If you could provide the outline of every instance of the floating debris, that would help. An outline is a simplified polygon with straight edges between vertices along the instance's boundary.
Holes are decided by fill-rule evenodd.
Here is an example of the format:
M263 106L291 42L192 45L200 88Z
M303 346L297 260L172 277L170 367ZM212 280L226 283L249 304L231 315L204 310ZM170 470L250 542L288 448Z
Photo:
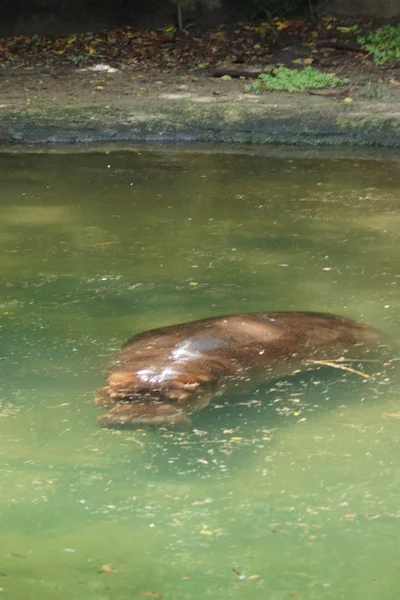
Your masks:
M105 564L101 566L100 567L100 571L110 574L115 573L115 571L109 564Z
M237 570L233 568L232 569L233 573L239 578L237 579L246 579L246 575L244 573Z

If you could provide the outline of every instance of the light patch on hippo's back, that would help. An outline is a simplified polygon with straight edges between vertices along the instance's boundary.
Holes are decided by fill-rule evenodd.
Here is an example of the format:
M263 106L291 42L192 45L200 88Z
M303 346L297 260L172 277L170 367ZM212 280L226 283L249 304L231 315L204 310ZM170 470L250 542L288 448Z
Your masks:
M187 340L179 343L173 348L170 355L170 359L184 362L192 360L200 357L202 353L206 353L210 351L214 351L227 346L228 344L226 340L222 339L211 330L209 331L199 331L194 336Z
M198 356L198 350L192 347L192 339L178 344L173 348L169 357L172 360L185 361L190 360Z
M274 325L271 318L271 323L264 321L251 320L244 317L235 316L222 319L218 324L219 328L229 332L229 338L233 339L237 338L241 342L269 342L281 337L284 332L278 328L279 326Z

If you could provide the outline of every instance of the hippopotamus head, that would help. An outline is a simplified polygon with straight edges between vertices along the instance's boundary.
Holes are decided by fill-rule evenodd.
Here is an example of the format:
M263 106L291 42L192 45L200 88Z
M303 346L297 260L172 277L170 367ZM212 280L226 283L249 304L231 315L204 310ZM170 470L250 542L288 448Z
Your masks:
M112 407L108 413L98 419L98 425L109 427L113 426L147 424L155 425L160 424L186 424L190 423L189 413L193 410L198 410L208 405L212 396L212 390L213 376L206 373L185 373L166 368L158 370L151 368L132 370L125 368L111 373L108 378L108 386L98 391L95 402L98 406Z
M108 379L108 388L110 397L116 401L130 402L135 401L160 401L185 404L195 397L199 397L210 392L213 376L206 373L184 373L171 368L158 369L150 367L145 369L135 370L121 370L111 373Z

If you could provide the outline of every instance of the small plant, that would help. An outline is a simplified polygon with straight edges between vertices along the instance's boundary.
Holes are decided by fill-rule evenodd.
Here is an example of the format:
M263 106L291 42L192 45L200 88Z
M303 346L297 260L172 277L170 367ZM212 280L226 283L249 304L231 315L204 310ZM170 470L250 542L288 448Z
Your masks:
M361 46L361 47L372 55L373 60L376 65L380 65L388 62L392 62L400 60L400 25L386 25L375 32L364 36L358 36L357 41Z
M88 56L84 54L77 54L69 57L71 61L74 65L79 65L87 61Z
M359 26L358 24L354 24L354 25L348 27L348 29L350 33L357 34L359 31Z
M364 97L370 99L377 99L381 97L382 93L381 86L368 83L364 88L359 91L359 95L360 97Z
M321 72L310 66L306 66L304 69L300 70L283 67L276 68L272 74L260 74L257 80L245 85L245 91L258 93L263 90L277 91L298 92L305 91L311 89L322 88L346 84L347 80L343 79L331 74Z

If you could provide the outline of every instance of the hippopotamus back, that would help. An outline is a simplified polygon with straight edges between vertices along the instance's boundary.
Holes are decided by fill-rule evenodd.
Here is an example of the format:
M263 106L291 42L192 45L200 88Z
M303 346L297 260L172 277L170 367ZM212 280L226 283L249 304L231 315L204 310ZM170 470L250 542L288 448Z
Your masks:
M180 418L192 410L205 407L214 395L227 387L229 383L240 381L246 385L253 385L260 381L292 374L296 370L305 370L316 367L319 362L344 358L351 353L351 358L360 358L388 341L381 332L367 325L340 316L322 313L298 312L261 312L221 316L144 331L130 338L108 367L108 385L97 398L97 404L105 405L124 404L123 409L114 407L110 413L126 422L137 422L141 413L144 422L151 422L150 413L167 422L167 413L174 415L177 410Z

